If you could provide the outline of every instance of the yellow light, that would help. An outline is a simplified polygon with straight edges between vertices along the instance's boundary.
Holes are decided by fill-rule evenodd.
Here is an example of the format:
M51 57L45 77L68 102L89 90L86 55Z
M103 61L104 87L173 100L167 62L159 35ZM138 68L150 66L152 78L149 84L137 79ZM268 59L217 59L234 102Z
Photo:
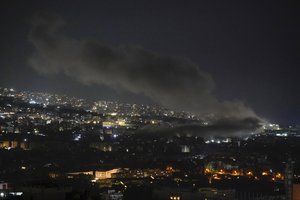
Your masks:
M283 175L280 173L276 173L275 178L277 179L281 179L282 180L283 179Z
M262 172L263 177L264 176L267 176L268 174L268 172Z
M120 120L116 122L119 124L117 125L122 126L126 126L127 125L125 121Z
M205 173L211 173L211 170L207 168L205 169Z
M214 174L213 177L214 180L221 180L221 177L218 177L217 174Z

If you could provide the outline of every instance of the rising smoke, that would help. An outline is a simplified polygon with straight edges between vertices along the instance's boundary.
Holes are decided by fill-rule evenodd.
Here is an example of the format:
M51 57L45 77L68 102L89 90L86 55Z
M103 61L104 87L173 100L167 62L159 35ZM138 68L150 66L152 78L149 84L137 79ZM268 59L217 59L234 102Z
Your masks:
M85 85L104 85L116 89L120 88L137 94L141 93L165 107L176 110L183 110L205 116L213 116L218 119L235 119L258 118L251 108L247 107L240 101L220 101L214 95L215 84L210 75L200 70L200 67L187 58L182 58L160 55L142 48L133 46L122 46L114 48L106 46L95 40L87 39L76 39L68 37L61 33L61 29L66 23L59 16L43 14L33 18L31 30L29 36L29 40L35 48L35 52L29 59L30 65L38 72L45 75L61 73L74 79Z

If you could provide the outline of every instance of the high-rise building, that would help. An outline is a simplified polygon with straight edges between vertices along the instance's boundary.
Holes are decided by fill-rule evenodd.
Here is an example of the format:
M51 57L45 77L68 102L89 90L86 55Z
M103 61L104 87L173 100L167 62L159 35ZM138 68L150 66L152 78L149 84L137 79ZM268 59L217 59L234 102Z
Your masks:
M285 184L286 200L292 200L293 198L293 181L294 171L293 162L291 158L290 157L287 163L286 162L285 173L285 181L284 179Z

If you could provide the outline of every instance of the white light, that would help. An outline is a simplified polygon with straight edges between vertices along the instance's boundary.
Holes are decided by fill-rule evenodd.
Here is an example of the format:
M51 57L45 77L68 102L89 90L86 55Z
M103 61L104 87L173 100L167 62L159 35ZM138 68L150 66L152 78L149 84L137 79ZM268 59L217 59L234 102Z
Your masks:
M75 141L79 141L81 139L81 135L80 134L78 135L74 138Z
M10 192L10 194L17 196L20 196L24 193L22 192Z
M36 104L36 101L32 100L28 102L30 103L28 104Z

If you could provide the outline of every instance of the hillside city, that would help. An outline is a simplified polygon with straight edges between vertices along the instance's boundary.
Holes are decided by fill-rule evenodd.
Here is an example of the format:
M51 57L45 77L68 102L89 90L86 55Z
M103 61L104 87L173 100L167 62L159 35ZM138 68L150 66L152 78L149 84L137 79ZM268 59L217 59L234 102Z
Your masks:
M218 199L222 200L239 199L255 200L270 199L288 199L299 190L300 170L300 156L298 152L300 145L299 126L289 126L285 127L274 123L263 124L260 128L248 134L241 135L213 134L215 135L189 133L179 127L196 124L204 129L214 125L215 121L213 117L196 115L186 112L173 111L157 105L132 104L101 100L95 101L62 95L37 92L16 91L10 88L0 88L0 199L33 199L38 197L42 199L139 199L167 199L171 200L194 199Z

